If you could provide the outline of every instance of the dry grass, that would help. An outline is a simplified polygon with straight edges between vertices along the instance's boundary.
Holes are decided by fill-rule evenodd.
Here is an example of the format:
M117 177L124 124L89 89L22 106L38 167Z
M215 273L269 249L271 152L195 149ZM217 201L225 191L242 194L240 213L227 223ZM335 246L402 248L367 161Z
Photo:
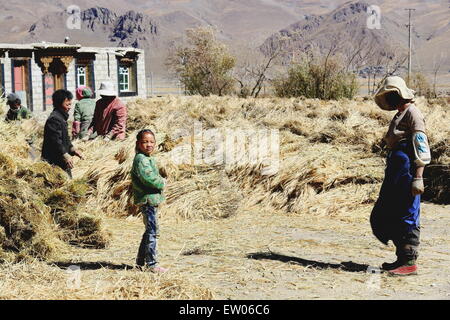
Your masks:
M105 214L121 215L136 214L137 210L132 206L129 171L134 153L135 131L148 127L158 132L159 151L156 155L159 164L168 174L167 202L164 206L166 214L171 214L186 218L213 218L229 216L244 204L238 199L240 194L245 195L245 204L250 206L258 204L298 214L317 212L333 216L348 210L366 210L374 201L384 174L384 152L380 147L381 139L393 114L381 110L371 101L357 100L331 101L268 98L262 99L241 99L233 97L169 97L140 100L129 105L129 138L123 142L107 143L100 141L79 144L86 153L88 160L77 163L76 176L86 178L95 188L89 200L94 205L101 207ZM265 163L239 163L228 165L176 164L177 155L173 149L187 144L187 152L191 152L191 139L199 139L198 132L193 132L196 121L201 124L203 130L215 129L224 134L230 129L248 130L277 129L280 133L280 167L277 175L265 176L260 173ZM445 142L450 132L443 119L448 119L448 105L419 98L417 104L425 116L433 154L449 148ZM448 158L441 156L434 159L440 170L430 169L427 174L428 191L426 200L443 199L442 191L448 186ZM203 137L203 150L210 144L212 137ZM231 199L229 206L223 200ZM224 182L217 188L219 179ZM334 200L327 202L327 195Z
M47 260L56 257L67 243L83 246L105 247L108 242L108 234L102 229L100 218L89 213L84 203L87 190L87 185L82 181L68 181L67 175L61 170L41 161L33 160L29 158L30 147L27 138L31 134L35 134L34 130L22 131L30 122L7 124L0 122L0 179L0 261L17 261L35 259Z
M162 299L185 300L189 299L202 300L214 299L211 291L180 276L166 275L158 275L132 270L124 270L118 271L100 268L96 270L81 271L79 284L70 281L71 277L68 273L66 266L55 269L52 265L46 265L35 261L26 263L7 264L2 266L2 277L0 281L0 299L41 300L68 300L114 299L121 300L149 300ZM18 279L27 279L27 281L18 281ZM30 283L34 288L30 291Z
M269 98L259 99L240 99L233 97L166 97L138 101L129 105L128 139L121 142L106 142L99 140L74 143L85 155L85 160L75 159L74 182L66 181L64 173L41 162L29 159L31 149L27 141L34 141L38 154L42 136L42 128L32 121L9 124L0 121L0 217L0 259L5 261L2 271L5 275L0 282L0 298L88 299L93 298L140 299L210 299L216 297L213 293L233 292L234 288L258 287L262 299L273 290L277 291L278 276L285 272L302 272L292 280L292 294L302 287L314 287L317 275L308 267L281 265L277 262L250 261L245 257L251 252L265 252L275 244L279 248L300 246L309 255L320 248L324 260L347 244L327 240L326 247L317 237L294 240L285 237L291 226L303 227L306 221L312 231L344 235L348 226L365 226L365 243L348 244L344 252L351 256L355 248L365 249L374 243L366 220L379 191L384 169L384 151L380 149L380 141L393 114L379 110L372 101L329 101ZM83 271L83 286L77 290L67 290L65 268L38 262L9 264L9 261L31 261L35 258L52 262L61 260L60 255L66 251L64 261L76 264L87 256L73 258L77 249L67 244L91 248L94 255L110 241L101 217L118 222L112 235L122 237L120 245L127 255L127 264L132 264L138 243L129 244L128 216L138 213L132 203L129 174L133 158L136 130L151 128L157 132L158 151L155 155L161 170L167 175L166 201L160 211L163 225L162 258L174 271L162 277L132 270L103 269ZM203 130L216 128L223 133L228 129L278 129L280 141L280 165L277 173L264 175L265 162L226 164L178 164L177 147L187 145L190 151L190 141L200 137L191 131L196 120L202 123ZM448 127L449 107L441 102L419 99L417 105L425 115L433 154L433 164L426 169L427 199L448 203L449 169ZM323 270L320 274L330 276L330 282L341 270ZM139 239L143 226L139 224L133 239ZM379 258L380 247L375 247L370 253ZM272 220L283 218L283 225L274 225ZM203 151L211 142L211 137L204 140ZM356 273L352 279L361 280L364 276ZM245 298L245 291L240 292L235 298ZM111 260L109 250L102 253ZM17 279L24 279L28 282L23 284ZM29 290L30 282L36 290ZM234 279L232 284L223 279Z

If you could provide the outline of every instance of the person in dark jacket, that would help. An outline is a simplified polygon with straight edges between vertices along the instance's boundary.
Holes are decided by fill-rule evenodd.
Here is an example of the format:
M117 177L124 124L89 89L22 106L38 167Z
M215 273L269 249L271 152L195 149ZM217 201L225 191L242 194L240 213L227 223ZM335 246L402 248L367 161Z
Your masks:
M42 151L42 159L53 165L60 166L72 178L71 170L73 167L73 163L72 156L77 156L82 159L82 155L72 144L69 135L67 122L72 104L73 96L71 92L63 89L54 92L52 96L54 109L47 119L44 129L44 137Z

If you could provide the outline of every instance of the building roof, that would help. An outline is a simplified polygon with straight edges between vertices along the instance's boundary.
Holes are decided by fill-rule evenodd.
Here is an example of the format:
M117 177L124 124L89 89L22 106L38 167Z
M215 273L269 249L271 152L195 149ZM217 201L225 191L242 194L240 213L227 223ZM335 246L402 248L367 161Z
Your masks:
M51 43L44 42L40 43L37 43L31 44L34 48L45 49L51 48L54 49L76 49L81 48L81 45L79 44L72 45L61 43Z
M11 50L28 50L51 49L74 49L78 52L93 53L98 53L106 51L110 51L112 53L121 53L134 52L141 53L143 50L132 47L83 47L82 45L78 44L73 45L71 44L57 43L43 42L41 43L19 44L4 43L0 43L0 50L4 51Z

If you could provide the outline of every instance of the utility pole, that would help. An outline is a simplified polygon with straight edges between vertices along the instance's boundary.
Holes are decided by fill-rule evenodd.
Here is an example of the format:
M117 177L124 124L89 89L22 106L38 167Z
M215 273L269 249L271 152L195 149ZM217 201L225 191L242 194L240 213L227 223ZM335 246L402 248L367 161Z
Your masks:
M411 58L412 52L412 37L411 32L412 28L411 17L411 12L416 10L417 9L408 8L404 10L408 10L409 14L409 22L407 26L409 31L409 45L408 64L408 75L407 82L409 86L410 84L411 74L412 56Z

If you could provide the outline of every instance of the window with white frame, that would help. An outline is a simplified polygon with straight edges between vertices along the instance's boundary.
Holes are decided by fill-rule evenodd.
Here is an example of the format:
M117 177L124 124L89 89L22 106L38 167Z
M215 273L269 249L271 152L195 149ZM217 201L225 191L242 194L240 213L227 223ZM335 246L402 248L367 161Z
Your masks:
M77 66L76 74L77 78L77 82L78 86L85 86L86 84L86 66Z
M130 91L130 68L126 66L119 66L119 89L121 92L125 92Z
M138 95L137 78L137 56L127 56L118 59L118 80L119 96L134 96Z
M77 58L75 65L75 72L76 88L82 86L86 86L90 88L95 92L95 83L94 68L94 64L93 59L85 58Z

